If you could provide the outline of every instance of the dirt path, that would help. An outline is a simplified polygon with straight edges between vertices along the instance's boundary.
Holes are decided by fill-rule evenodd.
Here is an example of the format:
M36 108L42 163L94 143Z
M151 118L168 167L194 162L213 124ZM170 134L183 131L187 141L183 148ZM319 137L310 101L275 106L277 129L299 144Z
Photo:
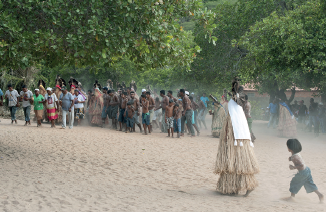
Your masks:
M203 211L325 211L325 205L319 205L317 195L311 194L307 195L303 188L297 196L297 203L286 202L281 199L288 196L289 183L294 172L288 169L288 160L289 155L285 144L286 140L275 137L276 131L266 129L267 122L254 122L254 130L257 138L255 149L261 168L261 173L257 175L260 185L248 198L224 196L216 192L215 188L218 177L212 173L219 139L209 138L209 131L203 131L201 136L194 138L172 139L161 133L154 133L150 136L144 136L139 133L127 134L111 130L92 127L76 127L71 130L51 129L48 124L39 129L35 125L24 127L22 120L16 125L10 125L10 120L2 120L0 124L0 211L70 211ZM326 194L326 178L325 153L326 145L325 136L316 139L299 132L300 140L303 145L302 155L307 165L311 168L314 179L320 191Z

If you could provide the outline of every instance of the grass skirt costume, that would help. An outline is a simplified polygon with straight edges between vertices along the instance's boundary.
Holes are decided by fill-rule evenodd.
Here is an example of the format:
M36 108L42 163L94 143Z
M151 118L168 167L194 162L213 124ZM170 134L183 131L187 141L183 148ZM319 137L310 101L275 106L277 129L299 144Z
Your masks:
M215 104L213 103L214 106L212 122L211 130L213 138L214 137L220 137L220 133L221 131L226 118L226 113L228 112L227 105L227 101L224 102L216 106L216 102Z
M231 117L229 110L220 133L220 141L216 160L214 173L220 175L217 184L217 190L224 194L236 194L242 191L250 190L254 190L258 186L258 182L255 177L255 174L259 173L259 167L258 162L255 156L254 151L253 145L250 139L250 134L248 126L241 125L240 128L246 129L246 139L235 139L235 135ZM244 119L244 123L247 124L244 113L243 112ZM232 99L229 104L234 102ZM235 119L232 120L237 120L237 116Z
M295 116L292 116L289 110L284 106L280 104L279 115L278 136L279 135L280 137L295 138L297 137L297 132L296 121L294 117Z

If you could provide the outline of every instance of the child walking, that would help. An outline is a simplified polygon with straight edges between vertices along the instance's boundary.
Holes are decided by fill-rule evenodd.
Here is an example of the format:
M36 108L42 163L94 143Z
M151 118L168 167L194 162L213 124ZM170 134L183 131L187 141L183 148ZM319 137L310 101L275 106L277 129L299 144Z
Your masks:
M127 109L125 111L124 116L127 120L126 125L126 132L124 133L128 133L128 129L130 133L131 132L132 132L133 127L134 125L134 121L133 117L135 113L135 111L133 107L133 102L129 101L128 103L127 101Z
M306 166L299 152L303 151L302 150L302 147L300 142L296 139L289 139L287 142L288 151L293 155L289 157L289 161L292 161L294 165L289 166L290 170L298 169L298 173L295 175L291 181L290 185L290 189L291 195L290 199L293 199L297 193L298 193L303 185L307 193L310 193L315 192L318 196L321 203L323 202L324 198L323 194L321 194L318 190L317 186L314 184L310 168Z

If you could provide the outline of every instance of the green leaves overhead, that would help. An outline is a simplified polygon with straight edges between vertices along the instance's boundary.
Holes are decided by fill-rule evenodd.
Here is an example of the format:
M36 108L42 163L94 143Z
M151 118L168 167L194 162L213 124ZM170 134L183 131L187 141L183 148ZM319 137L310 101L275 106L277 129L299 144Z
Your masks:
M129 58L137 64L146 67L161 67L167 64L190 64L193 59L194 48L181 45L183 39L188 36L178 24L178 18L188 16L196 17L198 23L204 27L209 36L214 27L210 26L211 20L214 16L212 12L203 10L201 1L193 0L130 0L126 1L120 0L50 0L46 1L34 0L25 1L13 0L1 0L0 5L0 67L26 67L44 61L46 66L52 67L62 64L82 66L86 65L109 64L123 57ZM22 62L23 57L27 59Z
M326 83L325 73L326 71L326 63L325 59L326 53L326 16L321 1L310 1L305 4L298 7L281 15L274 13L267 18L257 23L251 27L249 32L240 39L239 45L245 47L249 52L244 60L241 72L256 82L271 81L277 81L279 88L288 88L293 84L306 89L317 87L321 89L325 89Z

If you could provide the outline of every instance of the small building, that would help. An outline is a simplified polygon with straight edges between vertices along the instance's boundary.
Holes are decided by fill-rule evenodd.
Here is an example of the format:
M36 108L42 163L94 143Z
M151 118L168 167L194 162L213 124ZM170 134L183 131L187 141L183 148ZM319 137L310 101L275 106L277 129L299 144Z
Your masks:
M291 103L292 105L294 102L294 100L300 101L303 100L305 105L309 106L309 104L310 98L314 98L315 102L321 102L321 98L322 97L318 96L318 91L315 89L310 89L310 91L304 90L305 89L296 88L296 91L294 99ZM248 96L249 100L252 100L260 102L261 106L262 107L266 107L269 105L270 97L267 93L260 94L257 89L252 88L250 88L254 86L244 86L244 90L245 92ZM289 99L292 93L290 89L288 89L284 92Z

